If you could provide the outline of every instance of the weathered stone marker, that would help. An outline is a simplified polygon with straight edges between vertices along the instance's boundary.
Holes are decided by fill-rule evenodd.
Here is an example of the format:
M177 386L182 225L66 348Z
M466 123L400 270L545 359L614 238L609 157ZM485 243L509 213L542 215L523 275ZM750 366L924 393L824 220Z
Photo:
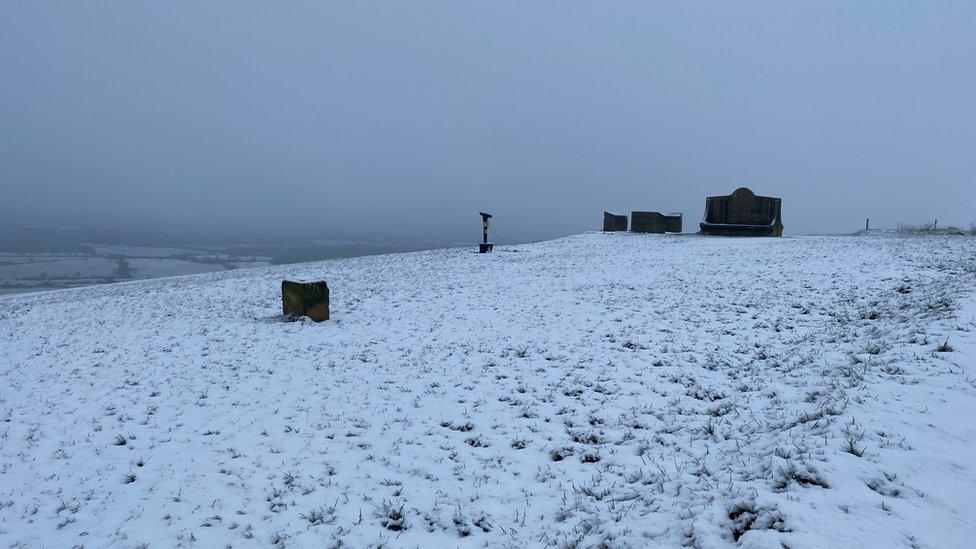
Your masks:
M283 316L306 316L314 322L321 322L329 319L330 311L329 290L326 281L319 281L307 282L283 280L281 287Z

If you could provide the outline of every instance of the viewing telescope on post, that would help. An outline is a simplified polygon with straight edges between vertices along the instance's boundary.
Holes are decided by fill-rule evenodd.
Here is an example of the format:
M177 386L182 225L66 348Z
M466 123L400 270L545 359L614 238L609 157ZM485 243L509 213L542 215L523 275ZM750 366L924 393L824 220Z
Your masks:
M484 212L479 212L483 221L483 242L479 246L479 253L486 253L492 251L494 245L488 241L488 232L490 223L489 221L492 217L492 215Z

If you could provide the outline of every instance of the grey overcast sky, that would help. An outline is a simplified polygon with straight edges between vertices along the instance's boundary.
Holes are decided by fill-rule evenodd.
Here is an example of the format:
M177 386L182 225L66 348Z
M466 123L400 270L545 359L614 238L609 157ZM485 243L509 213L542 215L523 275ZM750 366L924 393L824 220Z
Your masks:
M0 216L15 223L74 223L234 227L329 233L364 224L414 234L480 234L479 208L496 213L496 235L516 241L599 229L603 209L683 211L686 231L697 229L706 195L725 194L740 186L783 198L787 234L856 230L868 215L876 227L931 220L968 225L976 216L976 1L721 2L440 1L190 2L0 0Z

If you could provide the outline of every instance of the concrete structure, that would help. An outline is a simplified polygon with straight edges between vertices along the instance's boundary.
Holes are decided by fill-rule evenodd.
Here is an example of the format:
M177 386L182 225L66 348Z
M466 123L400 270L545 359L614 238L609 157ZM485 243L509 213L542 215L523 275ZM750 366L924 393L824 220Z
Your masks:
M628 231L628 220L626 215L619 215L604 211L603 231L611 232L614 231Z
M755 195L749 188L741 187L728 196L715 196L706 198L706 207L703 220L700 224L701 234L723 236L763 236L778 237L782 235L783 227L781 216L781 199Z
M631 214L631 231L639 233L663 233L667 232L678 233L682 232L682 214L676 213L663 214L659 212L633 211Z
M303 282L284 280L281 286L283 315L297 317L306 316L315 322L321 322L329 319L330 312L329 289L325 281Z

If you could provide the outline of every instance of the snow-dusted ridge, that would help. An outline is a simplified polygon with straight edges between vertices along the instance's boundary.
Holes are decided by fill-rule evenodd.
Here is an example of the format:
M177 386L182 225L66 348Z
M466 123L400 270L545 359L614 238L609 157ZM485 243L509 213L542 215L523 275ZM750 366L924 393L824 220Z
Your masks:
M497 247L492 255L452 249L215 273L0 298L0 544L18 546L366 546L419 547L531 546L968 547L976 534L971 495L976 487L976 239L960 237L820 237L740 239L593 233L529 245ZM280 321L280 281L290 277L329 280L333 319L323 324Z

